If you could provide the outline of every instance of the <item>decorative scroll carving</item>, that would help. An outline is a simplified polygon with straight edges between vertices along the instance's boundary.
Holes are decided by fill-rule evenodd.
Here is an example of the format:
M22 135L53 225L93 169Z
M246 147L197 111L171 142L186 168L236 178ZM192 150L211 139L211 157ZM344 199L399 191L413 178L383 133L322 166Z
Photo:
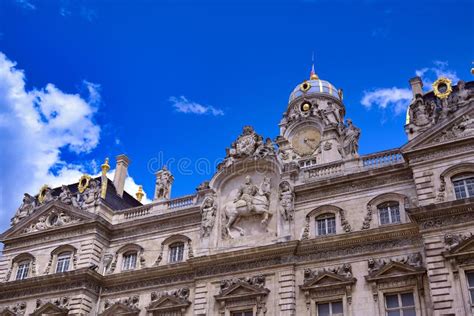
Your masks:
M137 295L127 297L114 299L105 299L104 304L104 309L106 310L110 308L114 305L119 304L127 307L130 309L135 310L139 310L139 296Z
M188 300L190 293L190 292L189 288L178 288L180 289L168 290L169 291L153 292L150 295L150 297L152 302L159 300L161 297L166 296L175 297L178 299L184 300Z
M423 263L422 261L422 257L420 253L414 253L407 256L398 257L386 259L374 259L372 258L368 260L368 269L369 275L373 275L386 266L392 263L398 263L416 268L421 268Z
M226 156L223 162L218 165L218 170L222 170L223 168L231 166L234 162L243 159L250 157L254 157L256 159L263 158L267 156L275 154L275 149L273 144L270 138L267 138L263 143L263 138L255 132L252 126L244 126L242 133L237 139L237 140L232 143L230 148L226 148Z
M43 215L38 218L38 220L27 227L22 231L25 233L29 233L63 226L68 225L74 224L81 221L81 219L74 216L70 215L63 211L54 210L47 215Z
M0 315L9 315L22 316L25 314L27 305L26 302L19 302L17 303L12 305L4 306L0 307Z
M215 221L217 208L217 204L214 196L209 195L204 198L200 208L202 217L201 226L201 237L209 237L214 225Z
M344 231L347 232L351 232L352 230L352 229L349 223L345 217L345 213L344 210L340 209L339 212L341 221L341 225Z
M293 189L291 185L288 181L284 181L280 183L280 213L282 217L285 221L292 221L294 217L294 194Z
M162 242L160 249L160 251L159 255L156 260L154 264L154 266L158 266L162 260L163 259L164 245Z
M466 234L460 234L446 233L444 237L444 242L446 246L446 249L449 251L456 247L464 241L469 239L472 238L473 234L472 233Z
M362 225L362 230L369 229L370 229L370 225L372 220L374 208L374 206L369 203L368 205L367 203L367 212Z
M322 275L327 273L334 274L340 276L344 278L351 279L353 276L352 272L352 268L350 264L342 264L344 265L330 268L325 268L317 270L305 269L304 272L304 282L306 283L317 278Z
M239 284L245 284L250 285L255 287L264 288L265 286L265 277L262 275L258 275L256 276L240 278L235 278L225 279L220 282L220 292L221 294L226 291L233 286Z
M260 223L265 227L265 231L272 214L269 209L271 190L270 178L265 176L262 183L259 187L253 184L250 176L246 176L245 181L239 188L236 198L234 200L229 202L224 205L225 223L225 233L232 238L231 229L233 228L239 231L241 236L245 235L245 230L242 228L236 225L240 218L258 215L264 216Z

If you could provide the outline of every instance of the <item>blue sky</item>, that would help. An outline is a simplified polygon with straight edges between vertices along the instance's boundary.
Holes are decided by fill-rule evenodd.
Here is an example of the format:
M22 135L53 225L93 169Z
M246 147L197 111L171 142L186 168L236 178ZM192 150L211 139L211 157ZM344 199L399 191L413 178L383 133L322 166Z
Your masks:
M192 193L199 183L212 177L213 170L196 170L195 164L205 158L212 162L225 155L225 149L239 134L243 125L250 124L262 135L274 138L278 133L278 124L292 89L309 76L312 50L316 57L315 68L320 77L343 89L347 114L362 131L360 150L362 154L401 146L407 140L403 131L404 112L409 100L408 81L417 71L428 85L441 73L456 79L472 80L470 70L474 55L473 1L330 1L326 0L258 1L70 1L0 0L0 144L4 153L0 158L1 177L0 184L0 216L9 219L20 203L23 192L37 193L41 185L75 181L82 172L95 173L104 158L126 153L132 159L128 189L133 190L141 183L150 197L154 188L154 171L163 160L174 159L190 165L180 172L175 162L169 166L175 175L172 196ZM0 226L7 227L5 219Z

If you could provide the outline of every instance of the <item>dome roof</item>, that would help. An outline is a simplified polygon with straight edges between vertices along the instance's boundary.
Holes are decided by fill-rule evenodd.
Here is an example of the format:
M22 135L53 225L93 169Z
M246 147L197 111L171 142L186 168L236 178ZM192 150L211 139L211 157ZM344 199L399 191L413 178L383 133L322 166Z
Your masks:
M323 95L329 95L341 101L342 101L342 95L339 94L338 89L329 82L328 81L319 79L317 75L312 74L310 80L305 81L297 86L292 92L290 96L289 101L290 102L301 96L308 95L322 94Z

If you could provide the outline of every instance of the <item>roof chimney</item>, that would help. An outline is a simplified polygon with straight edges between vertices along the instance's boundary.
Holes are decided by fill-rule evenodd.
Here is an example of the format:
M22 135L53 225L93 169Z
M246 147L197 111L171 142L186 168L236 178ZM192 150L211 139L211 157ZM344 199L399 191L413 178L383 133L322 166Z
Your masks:
M417 95L423 95L423 89L422 91L423 85L421 78L418 76L409 80L413 94L413 98L415 99Z
M123 196L125 180L127 176L128 172L127 171L130 160L129 159L126 155L122 154L116 157L116 168L114 177L113 181L117 194L121 197Z

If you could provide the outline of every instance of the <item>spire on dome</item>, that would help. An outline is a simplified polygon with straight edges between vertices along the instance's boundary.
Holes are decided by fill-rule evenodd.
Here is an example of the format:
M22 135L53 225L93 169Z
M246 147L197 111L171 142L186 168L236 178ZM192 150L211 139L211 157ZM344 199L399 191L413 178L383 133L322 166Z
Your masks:
M317 74L315 73L314 66L314 52L313 50L312 59L312 66L310 74L310 80L318 80L319 78Z

